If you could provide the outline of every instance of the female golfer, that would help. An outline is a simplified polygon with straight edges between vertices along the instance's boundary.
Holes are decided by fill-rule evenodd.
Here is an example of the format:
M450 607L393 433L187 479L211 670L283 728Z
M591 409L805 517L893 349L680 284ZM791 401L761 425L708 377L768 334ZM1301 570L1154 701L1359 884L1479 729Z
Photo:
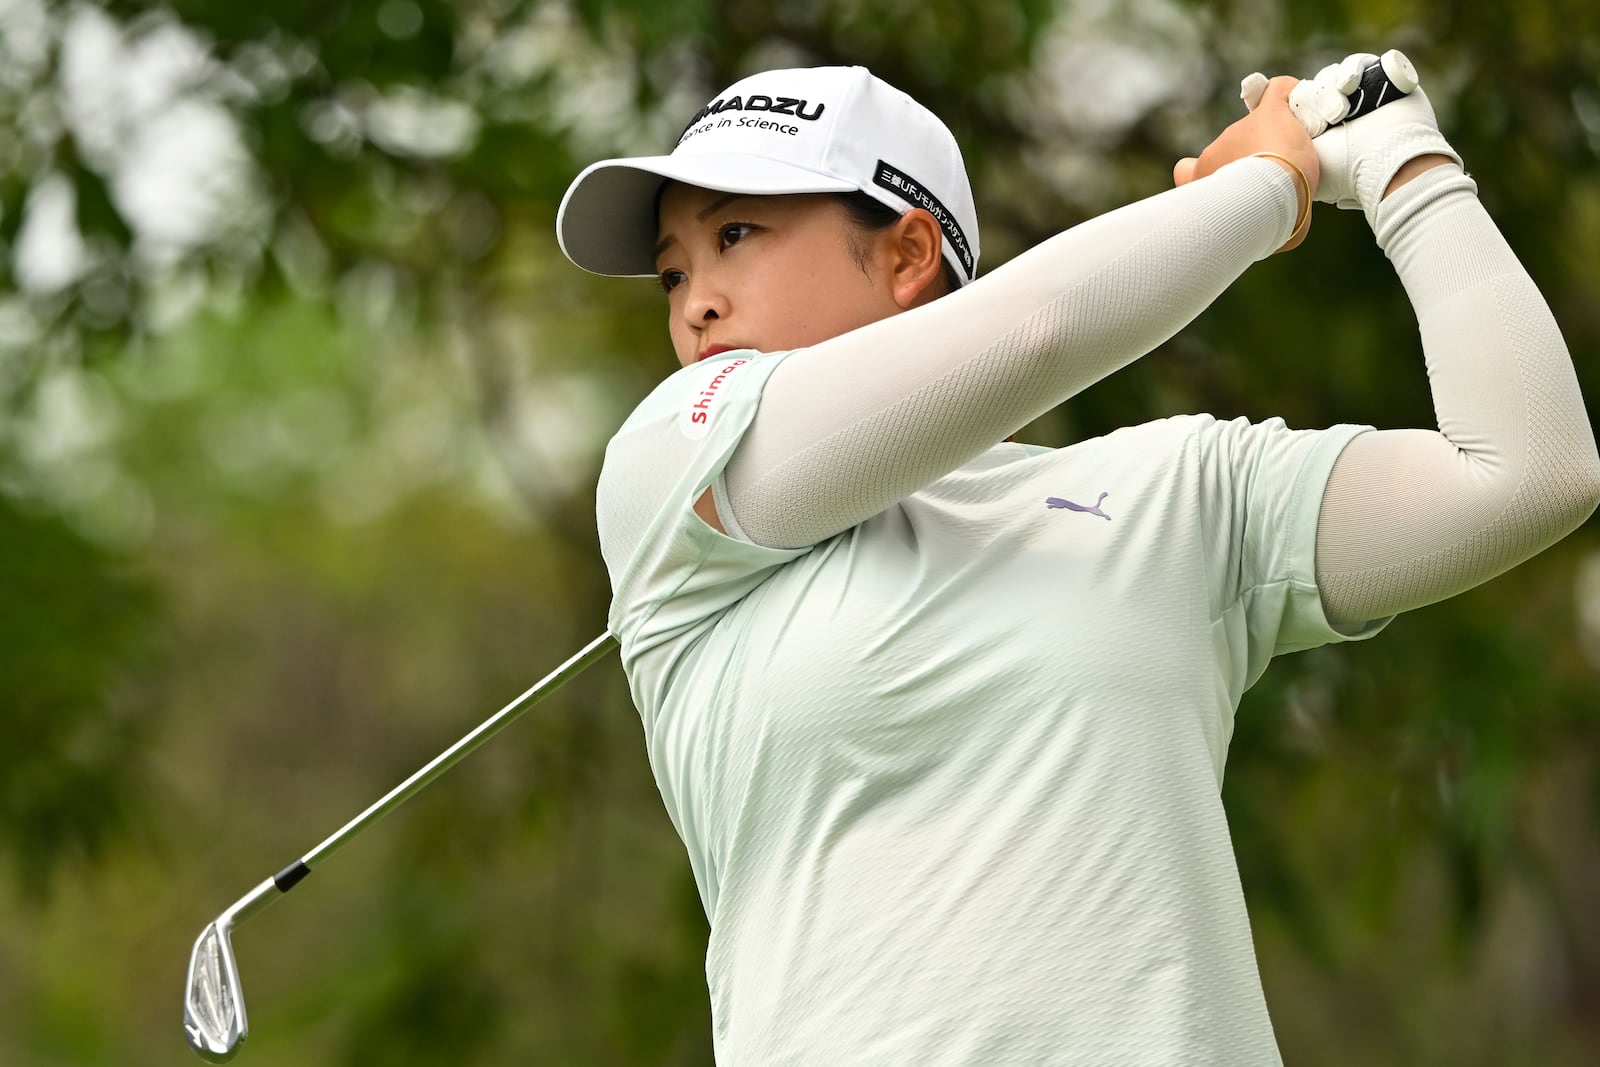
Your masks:
M1420 92L1311 140L1289 103L1293 79L1275 79L1254 111L1177 169L1178 187L1080 225L978 278L979 232L962 158L949 131L923 107L859 67L762 72L727 88L693 118L671 156L605 161L585 170L568 192L557 227L567 256L592 272L659 277L679 364L610 441L598 493L599 531L615 594L610 612L664 802L686 845L711 927L707 964L717 1058L725 1064L1258 1064L1278 1061L1219 793L1236 705L1273 655L1374 634L1391 615L1463 591L1546 547L1579 524L1600 501L1600 462L1563 341L1542 299L1486 214ZM1056 450L1005 442L1022 425L1175 334L1253 263L1304 239L1319 183L1324 198L1364 209L1417 311L1440 428L1379 431L1355 425L1308 431L1200 416L1170 417ZM1316 359L1309 331L1285 338L1274 360Z

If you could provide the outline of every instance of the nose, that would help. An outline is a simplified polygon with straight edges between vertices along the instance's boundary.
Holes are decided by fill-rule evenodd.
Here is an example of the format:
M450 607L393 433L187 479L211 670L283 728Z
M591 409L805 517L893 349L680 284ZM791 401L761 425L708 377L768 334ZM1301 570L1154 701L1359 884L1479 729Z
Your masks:
M687 325L694 330L702 330L712 323L726 318L730 310L728 299L724 288L703 275L684 282L689 288L683 307L683 314Z

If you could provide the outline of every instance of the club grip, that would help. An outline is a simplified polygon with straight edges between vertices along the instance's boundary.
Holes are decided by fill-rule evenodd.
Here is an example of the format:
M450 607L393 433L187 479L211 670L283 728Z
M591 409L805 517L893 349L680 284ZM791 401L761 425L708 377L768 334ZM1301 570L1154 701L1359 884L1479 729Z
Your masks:
M1397 50L1391 50L1363 69L1358 85L1347 97L1350 103L1350 111L1342 121L1349 122L1369 113L1379 107L1414 91L1420 82L1414 67L1406 56Z

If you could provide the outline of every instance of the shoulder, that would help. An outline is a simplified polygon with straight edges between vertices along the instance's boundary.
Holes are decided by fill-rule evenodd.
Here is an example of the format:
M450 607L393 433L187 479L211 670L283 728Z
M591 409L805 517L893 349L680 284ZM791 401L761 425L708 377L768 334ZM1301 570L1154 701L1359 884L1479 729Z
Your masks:
M742 351L680 369L661 382L637 406L609 441L596 488L597 520L603 552L615 582L646 545L661 549L681 534L695 541L691 552L705 547L697 540L712 532L692 510L692 502L717 479L755 413L766 379L784 354L768 355Z
M742 353L681 368L661 382L640 402L618 430L616 438L650 427L671 427L689 441L706 437L725 410L754 404L767 377L784 354L764 355Z

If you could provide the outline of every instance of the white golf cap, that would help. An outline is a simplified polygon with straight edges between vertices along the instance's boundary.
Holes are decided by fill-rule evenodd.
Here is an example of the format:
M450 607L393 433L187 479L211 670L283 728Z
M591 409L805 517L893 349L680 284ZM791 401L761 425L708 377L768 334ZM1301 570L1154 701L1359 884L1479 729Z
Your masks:
M568 188L558 213L557 230L562 251L579 267L603 275L642 276L654 275L658 193L666 178L717 191L764 195L864 192L898 212L920 207L932 213L943 231L942 251L961 285L974 279L979 251L976 211L963 160L952 133L931 111L859 66L772 70L744 78L719 94L690 121L671 155L604 160L587 167Z

